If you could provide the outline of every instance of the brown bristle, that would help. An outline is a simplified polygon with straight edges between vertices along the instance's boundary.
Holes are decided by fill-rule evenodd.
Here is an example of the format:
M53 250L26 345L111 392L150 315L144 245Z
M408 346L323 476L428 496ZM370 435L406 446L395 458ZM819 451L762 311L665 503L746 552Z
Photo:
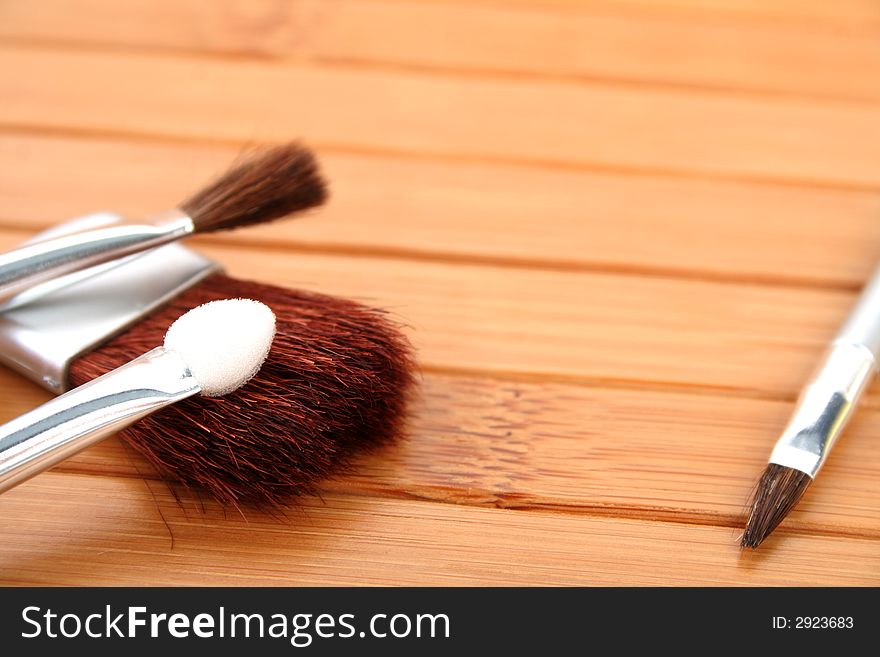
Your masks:
M296 143L289 143L255 154L234 166L215 181L183 202L180 207L193 221L197 232L225 230L274 220L324 203L327 197L327 189L314 156L310 150Z
M299 493L314 491L315 484L345 464L350 456L359 450L387 443L401 431L408 389L413 380L410 344L383 312L346 299L233 279L215 274L107 344L75 361L71 368L72 383L81 384L123 364L163 342L165 332L174 319L195 306L218 299L239 297L260 300L273 310L277 317L276 336L267 359L257 376L239 390L221 398L192 397L150 415L122 432L122 437L151 461L163 475L207 491L224 504L280 505Z
M795 469L771 463L767 466L756 487L750 503L750 510L744 533L741 540L741 547L756 549L774 530L796 505L812 482L812 478L807 474Z

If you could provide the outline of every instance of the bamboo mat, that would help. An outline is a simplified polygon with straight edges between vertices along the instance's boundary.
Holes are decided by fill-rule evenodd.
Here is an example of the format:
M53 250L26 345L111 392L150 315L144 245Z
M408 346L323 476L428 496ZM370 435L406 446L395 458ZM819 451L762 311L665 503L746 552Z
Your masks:
M0 4L0 249L68 217L108 208L136 217L172 206L249 146L301 137L317 148L333 185L332 204L310 218L196 240L197 249L224 262L233 276L345 295L393 310L408 323L424 372L407 439L367 459L280 518L225 510L203 499L176 500L145 462L114 438L0 497L0 582L7 584L719 584L880 585L880 391L876 388L799 509L759 553L740 554L737 541L746 498L805 378L880 256L880 4L874 0L377 0L204 1L6 0ZM48 396L10 371L0 373L0 420L9 420Z

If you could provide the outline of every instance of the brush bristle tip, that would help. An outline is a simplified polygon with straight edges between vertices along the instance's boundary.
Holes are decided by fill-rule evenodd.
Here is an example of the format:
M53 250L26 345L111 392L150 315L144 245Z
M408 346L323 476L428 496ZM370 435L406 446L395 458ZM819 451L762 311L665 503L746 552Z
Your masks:
M757 484L751 500L749 514L741 541L741 548L754 549L760 546L766 539L792 511L806 491L812 481L811 475L795 469L773 463L769 463Z
M322 176L316 157L308 148L296 143L289 143L274 147L250 157L236 165L215 181L182 203L180 207L192 220L196 231L202 233L236 228L271 221L321 205L326 201L328 195L326 182Z

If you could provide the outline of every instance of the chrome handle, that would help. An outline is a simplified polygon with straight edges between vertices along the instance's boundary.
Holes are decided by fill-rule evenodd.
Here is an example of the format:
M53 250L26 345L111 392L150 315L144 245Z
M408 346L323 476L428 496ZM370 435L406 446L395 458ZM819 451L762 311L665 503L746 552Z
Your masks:
M198 393L200 389L182 358L172 351L159 347L109 373L54 399L0 427L0 493L7 490L158 409Z
M194 228L192 220L178 211L164 217L163 222L156 224L121 225L99 228L52 238L44 241L28 244L0 256L0 301L8 299L36 285L69 274L175 241L193 233Z

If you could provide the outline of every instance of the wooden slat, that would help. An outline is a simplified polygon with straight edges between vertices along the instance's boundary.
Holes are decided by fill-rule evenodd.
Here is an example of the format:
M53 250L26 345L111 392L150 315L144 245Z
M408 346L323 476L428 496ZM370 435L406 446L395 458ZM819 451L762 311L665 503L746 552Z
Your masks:
M248 144L302 136L320 148L337 195L323 217L203 239L196 246L227 264L233 275L322 290L389 307L407 322L426 372L405 441L358 461L355 472L322 486L323 501L308 499L282 519L226 510L187 494L181 506L141 458L114 438L0 497L0 582L18 584L880 584L876 491L878 399L875 390L799 508L759 554L741 555L736 546L745 499L802 383L878 256L880 45L880 6L870 0L841 1L531 0L338 0L331 2L129 3L124 10L97 1L28 3L13 0L0 6L0 250L44 225L103 206L138 215L175 203ZM0 422L38 404L47 395L5 370L0 373Z
M229 272L242 278L257 278L289 286L307 286L389 307L412 325L412 333L426 363L442 368L485 369L490 371L718 387L765 394L792 396L853 301L853 293L770 288L580 273L537 271L486 266L427 264L382 259L356 260L345 257L301 257L204 245L203 252L231 264Z
M684 10L727 18L774 19L783 24L802 23L834 27L839 25L854 28L873 28L880 24L880 5L873 0L838 0L831 2L824 0L598 0L596 6L630 6L634 11L651 10ZM503 0L537 5L574 8L581 7L582 0Z
M590 11L561 11L555 6L459 3L404 3L394 0L337 0L330 2L247 2L208 4L195 0L109 4L101 0L53 0L36 3L20 0L4 3L0 12L0 36L91 44L106 43L121 47L168 48L209 52L259 54L336 61L387 64L481 72L584 77L873 99L880 99L880 41L876 32L843 32L726 20L677 12L613 12L609 6L590 6Z
M880 106L839 102L751 98L712 93L626 88L615 85L533 81L466 79L462 77L301 65L280 66L269 63L219 61L195 57L116 54L8 46L0 49L0 69L5 70L0 124L46 128L125 132L244 142L279 140L304 135L317 144L471 159L497 159L582 167L597 165L642 170L815 182L848 186L876 186L880 181L880 131L875 130Z
M513 374L595 382L621 382L673 387L690 386L762 396L791 398L795 395L852 304L855 293L649 278L578 272L550 271L488 266L414 262L407 260L299 254L294 257L284 251L220 246L196 242L202 252L228 265L228 271L236 277L269 282L288 287L304 287L357 299L388 308L408 324L423 363L431 368ZM22 233L0 231L0 249L22 240Z
M640 390L615 390L428 374L411 409L411 425L406 441L360 460L352 474L324 484L323 490L393 498L420 499L477 506L551 510L741 528L746 500L791 409L791 403ZM786 523L786 532L880 538L880 510L875 502L879 491L871 464L880 462L880 445L876 437L880 411L866 409L860 412L809 495ZM157 477L149 463L114 439L74 457L57 467L59 471L121 477ZM14 393L0 394L0 423L42 402L48 395L0 370L0 389Z
M880 564L875 541L801 536L774 537L760 555L740 555L731 529L487 509L430 503L328 495L323 503L312 501L285 520L226 514L207 503L205 512L181 509L170 495L157 487L150 492L142 481L48 473L5 494L0 501L0 564L0 581L6 584L292 584L577 584L707 584L876 585L880 580Z
M838 0L832 3L825 0L479 0L481 4L550 9L558 11L593 13L625 13L637 16L693 16L718 20L752 22L775 25L780 28L806 25L814 28L859 30L872 29L880 24L880 6L873 0ZM471 3L475 0L418 0L422 2L430 2L460 4Z
M880 195L866 191L804 188L670 177L559 170L511 165L431 161L401 157L322 152L320 156L332 186L332 203L306 219L217 235L225 243L268 244L336 251L499 262L523 266L594 269L632 273L858 288L880 257ZM232 162L240 154L237 147L196 143L156 142L0 133L0 223L38 230L79 214L111 208L131 217L142 217L176 204Z

